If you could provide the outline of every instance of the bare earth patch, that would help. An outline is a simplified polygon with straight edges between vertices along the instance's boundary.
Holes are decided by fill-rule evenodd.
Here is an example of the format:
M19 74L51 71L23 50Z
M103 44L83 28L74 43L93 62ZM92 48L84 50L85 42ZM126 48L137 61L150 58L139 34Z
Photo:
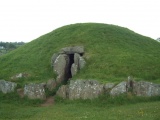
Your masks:
M54 104L54 97L52 96L53 97L48 97L44 103L39 106L46 107L50 106Z

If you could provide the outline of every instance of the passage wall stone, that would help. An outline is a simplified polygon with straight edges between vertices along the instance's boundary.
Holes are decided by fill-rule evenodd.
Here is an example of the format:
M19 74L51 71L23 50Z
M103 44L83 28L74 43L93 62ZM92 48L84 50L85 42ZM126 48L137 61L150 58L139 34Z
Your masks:
M55 72L58 76L57 79L57 83L60 83L64 81L67 77L69 66L69 59L68 55L64 54L60 54L56 59L53 66L55 67L53 68Z

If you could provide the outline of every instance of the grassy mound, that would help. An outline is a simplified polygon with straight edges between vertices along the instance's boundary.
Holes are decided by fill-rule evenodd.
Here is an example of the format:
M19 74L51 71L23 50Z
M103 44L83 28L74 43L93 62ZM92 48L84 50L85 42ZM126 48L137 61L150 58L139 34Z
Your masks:
M52 54L58 52L61 48L70 46L81 45L85 46L85 53L84 57L87 61L87 65L72 79L96 79L102 82L118 82L123 80L127 78L127 76L132 76L137 79L143 79L154 82L160 82L160 62L159 64L160 56L160 44L152 39L138 34L128 29L117 26L104 24L92 23L84 23L82 24L75 24L62 27L42 36L7 54L0 57L0 79L10 80L10 77L15 75L15 74L24 72L30 74L30 77L23 80L23 82L27 82L36 81L40 82L42 81L46 81L51 78L56 77L51 68L50 61Z

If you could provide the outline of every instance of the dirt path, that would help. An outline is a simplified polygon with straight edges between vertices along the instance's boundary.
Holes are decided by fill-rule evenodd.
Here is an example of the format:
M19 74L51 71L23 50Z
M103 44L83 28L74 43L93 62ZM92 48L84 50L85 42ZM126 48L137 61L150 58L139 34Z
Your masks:
M45 107L50 106L54 104L54 97L52 96L53 97L48 97L44 103L39 106Z

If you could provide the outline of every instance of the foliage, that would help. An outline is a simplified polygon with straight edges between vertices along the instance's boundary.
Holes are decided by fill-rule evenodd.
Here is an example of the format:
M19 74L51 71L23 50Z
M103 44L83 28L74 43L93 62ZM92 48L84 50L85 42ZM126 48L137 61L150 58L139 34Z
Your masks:
M24 42L2 42L1 40L0 45L0 56L9 52L17 48L18 47L19 47L25 44Z

